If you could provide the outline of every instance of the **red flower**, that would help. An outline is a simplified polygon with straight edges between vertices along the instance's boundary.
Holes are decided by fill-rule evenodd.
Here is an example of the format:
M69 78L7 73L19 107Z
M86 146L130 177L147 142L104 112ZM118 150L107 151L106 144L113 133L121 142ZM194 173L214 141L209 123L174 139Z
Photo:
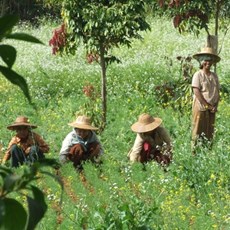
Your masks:
M94 92L94 88L93 85L87 85L83 87L83 93L88 97L92 97Z
M99 57L100 56L96 53L97 54L92 53L88 53L86 57L87 58L87 62L90 64L94 61L98 61Z
M53 37L50 39L49 44L49 45L53 47L52 49L52 53L55 54L59 51L65 46L66 42L66 33L65 24L62 24L60 28L55 29L53 32Z

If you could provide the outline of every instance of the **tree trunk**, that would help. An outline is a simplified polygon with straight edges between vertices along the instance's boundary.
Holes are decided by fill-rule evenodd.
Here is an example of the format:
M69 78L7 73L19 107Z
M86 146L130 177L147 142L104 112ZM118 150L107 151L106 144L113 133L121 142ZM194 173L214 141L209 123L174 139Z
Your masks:
M100 45L100 60L102 79L102 87L101 91L102 95L102 117L103 127L102 127L103 129L106 125L106 115L107 111L106 98L107 94L106 89L106 70L105 55L104 57L105 53L105 49L102 43Z
M219 24L218 20L219 22L219 15L221 3L221 0L217 0L216 2L216 6L215 19L215 35L217 38L218 39L218 34ZM216 53L218 54L218 40L217 41ZM214 66L214 72L216 72L216 63Z
M219 21L219 15L221 4L221 0L217 0L216 5L215 20L215 36L219 37L218 36L218 32L219 26L218 19Z
M218 37L215 35L208 35L207 42L207 46L213 48L213 49L217 55L218 53Z
M0 17L4 16L7 11L7 0L2 0L0 4L0 10L1 8L0 13Z

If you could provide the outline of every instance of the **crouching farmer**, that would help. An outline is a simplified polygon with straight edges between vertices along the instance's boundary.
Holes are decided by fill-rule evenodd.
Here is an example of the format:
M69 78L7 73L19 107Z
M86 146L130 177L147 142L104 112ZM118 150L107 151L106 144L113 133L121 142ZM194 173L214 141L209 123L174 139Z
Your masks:
M128 153L128 157L131 162L138 162L145 163L149 161L154 160L163 166L168 166L172 159L171 145L171 141L168 133L164 127L160 126L163 121L159 118L155 118L145 113L140 115L138 121L133 124L131 128L133 132L137 133L136 138L134 144L132 148Z
M95 132L94 131L99 129L91 125L90 117L84 116L78 116L76 121L68 124L74 128L65 138L62 144L62 149L61 147L59 158L62 164L68 161L73 162L73 166L80 171L83 169L82 165L85 161L89 160L97 164L102 163L100 158L103 153L102 146Z
M25 163L27 164L31 164L40 159L44 158L44 153L45 153L49 152L49 148L48 144L44 141L42 137L36 133L31 130L38 127L37 126L29 123L28 118L23 116L20 116L16 118L15 122L11 125L7 127L9 130L16 131L16 135L12 138L9 144L6 152L3 158L2 163L5 164L11 157L11 167L18 167L23 164Z

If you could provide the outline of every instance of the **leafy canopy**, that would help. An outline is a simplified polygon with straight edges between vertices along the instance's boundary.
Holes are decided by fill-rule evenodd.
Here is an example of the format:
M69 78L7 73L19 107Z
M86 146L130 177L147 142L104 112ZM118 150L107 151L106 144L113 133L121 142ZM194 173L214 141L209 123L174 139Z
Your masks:
M223 29L226 29L226 25L224 25L223 20L228 19L230 15L230 0L159 0L159 6L163 9L161 10L166 10L169 15L173 17L173 21L174 27L178 29L180 33L185 32L192 32L198 35L201 29L205 29L208 34L210 34L208 25L211 19L215 19L220 21Z
M100 47L102 44L106 52L114 46L118 47L123 44L131 47L131 38L141 38L139 31L142 31L150 29L149 25L145 20L143 13L145 12L145 8L144 1L128 0L89 0L65 0L63 3L63 8L62 15L67 26L67 32L68 36L66 50L68 52L75 52L79 41L82 40L89 54L91 52L100 53Z
M122 45L126 45L131 48L131 39L141 39L140 31L150 30L150 26L146 20L146 12L145 5L146 1L126 0L63 0L62 16L65 22L60 28L55 30L50 43L53 47L53 53L68 53L75 54L77 47L82 42L86 50L88 62L96 61L101 65L102 87L102 116L103 124L106 124L106 94L106 67L111 63L119 60L114 56L110 55L109 51L114 47L119 47Z

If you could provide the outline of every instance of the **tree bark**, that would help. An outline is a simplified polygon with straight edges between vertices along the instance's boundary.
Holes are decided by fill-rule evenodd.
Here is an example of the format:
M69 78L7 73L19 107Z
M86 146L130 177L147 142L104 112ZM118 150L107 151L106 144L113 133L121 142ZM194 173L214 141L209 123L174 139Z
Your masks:
M103 45L103 43L101 43L100 46L100 63L101 67L102 83L102 92L101 90L102 98L102 117L103 125L102 130L106 125L106 121L107 105L107 100L106 95L107 97L106 86L106 71L105 54L105 49Z
M217 0L216 2L216 6L215 19L215 35L218 39L219 20L219 15L221 3L221 0ZM216 52L218 55L218 40L217 42ZM216 63L214 66L214 72L216 72Z
M0 17L4 16L7 11L7 0L2 0L0 4L0 10L1 8L0 13Z

